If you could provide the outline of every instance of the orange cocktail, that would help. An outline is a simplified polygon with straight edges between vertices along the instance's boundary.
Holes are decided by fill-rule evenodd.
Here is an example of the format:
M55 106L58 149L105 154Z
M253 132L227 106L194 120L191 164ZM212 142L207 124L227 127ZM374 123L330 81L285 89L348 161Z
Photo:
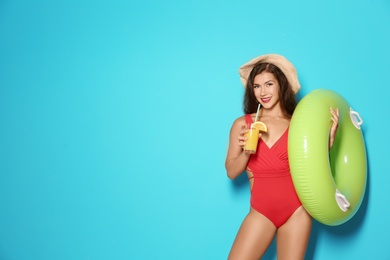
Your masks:
M244 150L252 154L256 153L258 143L259 135L260 132L266 132L268 131L267 126L262 122L258 121L256 122L251 124L251 126L249 130L245 135L246 139L247 138L246 142L244 146Z

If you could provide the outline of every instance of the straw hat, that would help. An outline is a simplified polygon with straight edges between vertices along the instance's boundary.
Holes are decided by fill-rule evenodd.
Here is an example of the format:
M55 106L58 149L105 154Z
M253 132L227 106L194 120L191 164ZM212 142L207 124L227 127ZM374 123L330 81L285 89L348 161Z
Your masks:
M239 69L240 78L244 87L246 87L248 78L254 66L259 63L270 63L276 66L281 69L281 70L285 75L292 88L292 89L295 94L299 91L300 87L300 83L299 83L295 67L284 57L280 55L276 54L266 54L268 55L263 55L255 58L251 60L247 63L241 66Z

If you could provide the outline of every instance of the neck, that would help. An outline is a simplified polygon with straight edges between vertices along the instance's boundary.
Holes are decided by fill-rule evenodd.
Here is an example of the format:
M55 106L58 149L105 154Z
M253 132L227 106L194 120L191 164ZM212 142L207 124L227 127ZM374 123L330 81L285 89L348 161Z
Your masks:
M266 108L262 107L259 114L263 117L271 117L282 118L286 118L286 117L283 112L280 106L280 105L270 108Z

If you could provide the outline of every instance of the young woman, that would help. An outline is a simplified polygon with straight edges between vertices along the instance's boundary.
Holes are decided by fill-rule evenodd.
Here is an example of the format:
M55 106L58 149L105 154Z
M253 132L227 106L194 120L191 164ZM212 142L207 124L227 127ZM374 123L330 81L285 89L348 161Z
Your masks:
M275 54L268 54L256 58L243 65L238 72L246 89L244 99L244 109L245 115L236 119L231 128L229 146L225 165L228 177L234 179L246 171L249 179L251 192L250 209L239 230L230 252L229 259L246 260L261 258L276 235L278 259L304 259L304 257L310 236L312 221L310 216L303 207L295 191L292 181L289 166L287 148L288 131L291 117L296 106L295 94L299 91L300 86L294 66L285 57ZM256 153L251 155L243 150L246 139L243 135L248 131L248 127L254 120L259 102L261 106L258 119L267 125L269 131L260 135L259 142ZM330 133L329 148L333 145L334 139L338 124L339 111L330 108L330 116L333 121Z

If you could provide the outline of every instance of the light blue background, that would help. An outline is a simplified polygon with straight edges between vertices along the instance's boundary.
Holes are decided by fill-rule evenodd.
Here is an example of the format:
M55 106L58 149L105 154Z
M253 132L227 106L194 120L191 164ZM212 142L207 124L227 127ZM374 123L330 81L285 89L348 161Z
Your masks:
M231 124L240 115L243 91L237 72L239 66L255 56L267 53L283 54L295 64L302 86L299 99L316 88L326 88L339 92L363 118L369 170L367 193L361 208L353 219L339 227L329 227L315 222L306 259L389 259L390 180L388 160L389 136L388 98L390 58L390 2L385 0L349 1L223 1L209 0L187 1L92 1L84 0L52 1L1 0L0 8L0 259L12 260L39 259L225 259L239 227L249 208L249 190L245 176L233 182L226 177L224 163ZM275 248L273 244L264 259L275 259Z

